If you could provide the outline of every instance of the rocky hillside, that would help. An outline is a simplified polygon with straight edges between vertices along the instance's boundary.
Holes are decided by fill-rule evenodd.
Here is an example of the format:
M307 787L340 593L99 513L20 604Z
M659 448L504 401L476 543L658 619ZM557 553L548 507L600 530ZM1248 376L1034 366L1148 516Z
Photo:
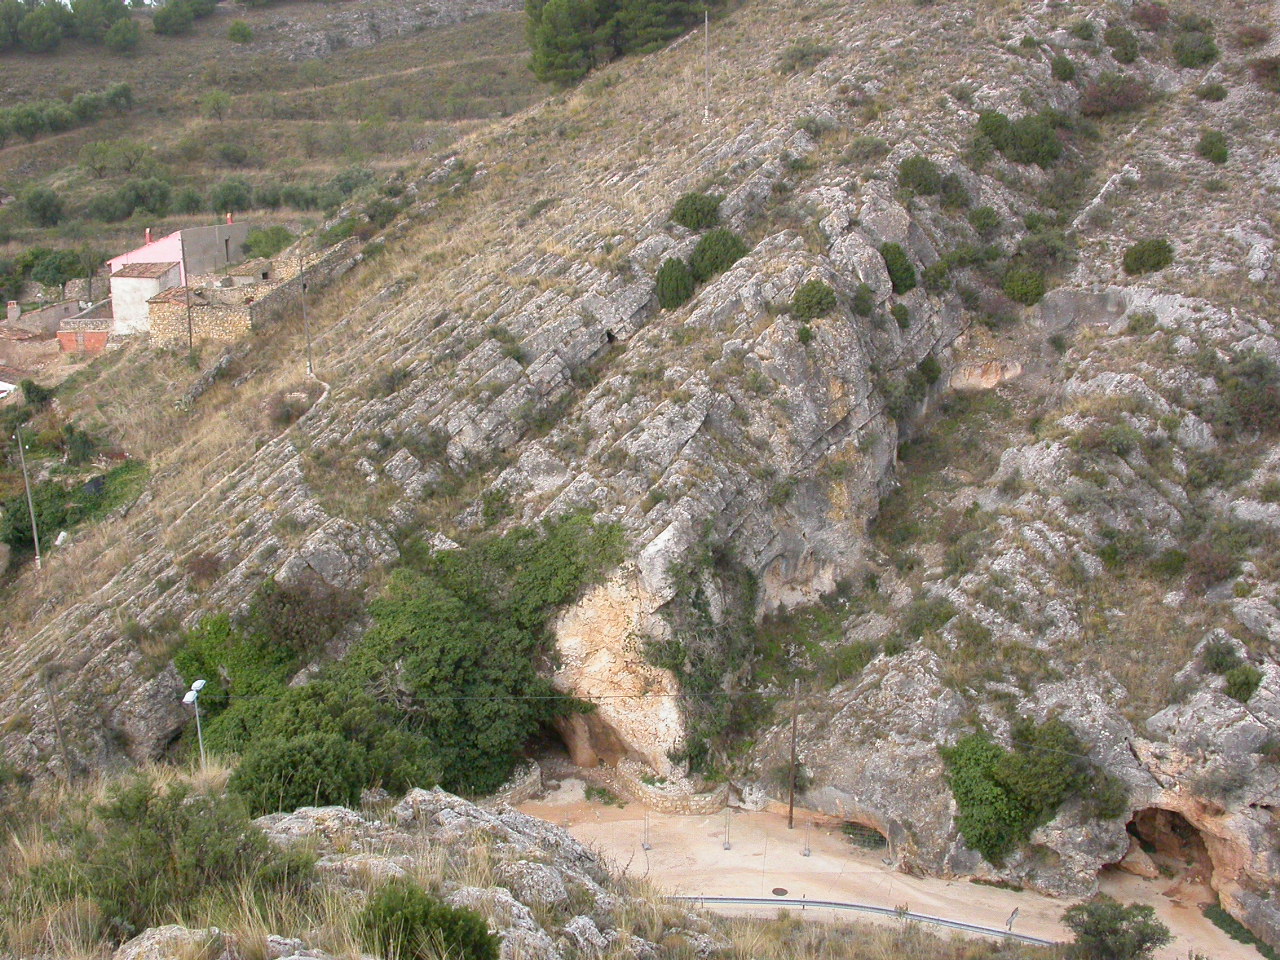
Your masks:
M54 563L87 563L66 595L21 612L0 663L8 758L32 772L156 756L185 721L163 637L209 611L237 609L265 578L373 587L410 533L440 545L584 507L623 526L629 559L558 618L556 684L599 705L561 731L579 759L642 758L659 776L727 775L747 798L777 793L787 734L784 692L799 679L805 803L880 829L902 868L1003 879L1052 891L1081 894L1135 849L1173 850L1198 863L1225 907L1258 935L1280 945L1276 804L1280 731L1276 541L1280 495L1275 319L1276 65L1269 4L1214 2L1190 11L1139 5L1013 3L992 11L955 3L799 7L758 0L712 25L709 120L700 93L704 52L693 36L660 53L600 70L579 87L468 139L407 181L410 205L360 270L318 306L320 399L288 430L265 424L257 405L301 380L299 334L268 334L227 384L162 420L176 441L159 462L152 498L109 529L120 548L94 566L77 546ZM706 261L705 233L670 221L676 197L693 190L720 197L718 220L744 243L680 305L654 279L672 257ZM75 664L51 686L41 657ZM125 364L163 363L136 349Z

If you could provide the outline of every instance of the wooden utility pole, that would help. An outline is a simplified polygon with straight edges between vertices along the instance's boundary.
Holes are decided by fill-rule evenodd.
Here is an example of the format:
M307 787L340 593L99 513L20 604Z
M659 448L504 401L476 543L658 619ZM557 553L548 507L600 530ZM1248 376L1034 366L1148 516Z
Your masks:
M704 124L710 124L710 59L709 36L709 8L704 8L704 115L703 120Z
M185 239L179 231L180 243L181 273L181 280L183 285L186 310L186 319L188 334L188 349L189 355L194 355L192 314L191 312L190 287L185 256Z
M791 724L788 813L788 829L794 829L794 806L796 779L798 708L798 696L799 678L793 680L793 710Z
M20 425L16 429L15 436L18 446L21 468L32 527L33 542L34 546L36 571L40 572L42 568L42 562L36 514L34 507L29 477L25 461L24 445Z

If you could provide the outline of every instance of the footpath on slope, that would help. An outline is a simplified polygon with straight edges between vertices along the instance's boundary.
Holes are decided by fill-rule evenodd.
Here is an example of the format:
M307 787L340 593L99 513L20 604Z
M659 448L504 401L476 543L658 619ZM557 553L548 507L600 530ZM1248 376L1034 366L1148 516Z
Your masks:
M881 852L859 849L833 827L808 823L797 810L796 828L788 830L785 815L732 809L703 817L663 814L631 801L621 808L585 800L585 782L568 778L544 797L519 804L518 810L565 827L573 836L599 852L617 871L651 880L666 893L689 896L773 897L799 899L839 901L894 908L1002 929L1015 909L1014 932L1064 942L1072 935L1058 920L1071 901L955 880L908 876L884 863ZM1212 960L1262 960L1255 949L1230 939L1203 916L1197 906L1173 901L1163 894L1173 880L1148 880L1109 872L1101 887L1122 902L1150 903L1175 936L1174 942L1156 954L1157 960L1186 960L1190 951ZM822 908L805 908L804 916L827 921L893 923L902 921ZM776 916L776 908L727 907L735 915ZM729 850L724 849L727 823ZM644 850L646 831L650 850Z

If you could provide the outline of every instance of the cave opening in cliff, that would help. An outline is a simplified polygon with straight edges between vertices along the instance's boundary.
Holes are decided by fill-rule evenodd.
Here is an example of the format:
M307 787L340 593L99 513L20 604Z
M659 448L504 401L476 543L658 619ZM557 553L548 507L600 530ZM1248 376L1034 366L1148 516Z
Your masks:
M888 845L888 839L884 832L872 825L854 821L845 821L841 827L841 831L852 844L859 848L873 851L886 849Z
M1207 883L1212 873L1212 862L1200 831L1178 812L1159 808L1146 808L1136 812L1125 827L1136 845L1158 872L1183 874L1187 880ZM1125 860L1136 858L1132 850Z

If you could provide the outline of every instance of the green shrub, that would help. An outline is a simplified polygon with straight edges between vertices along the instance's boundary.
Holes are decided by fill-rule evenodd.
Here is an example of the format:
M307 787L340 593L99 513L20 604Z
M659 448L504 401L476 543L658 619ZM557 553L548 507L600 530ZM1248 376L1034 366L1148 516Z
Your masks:
M868 135L861 135L852 139L841 158L841 163L862 165L873 163L881 159L891 151L888 145L882 138Z
M22 192L20 199L21 209L33 226L45 228L57 225L64 218L64 209L59 195L49 187L33 186Z
M899 303L895 303L890 309L890 313L900 329L907 330L910 325L910 312L906 305Z
M792 301L791 312L798 319L804 321L815 319L825 315L835 308L837 302L835 293L830 286L817 278L802 284L797 290Z
M1081 19L1072 24L1070 28L1071 35L1082 41L1088 42L1093 40L1097 34L1093 24L1089 20Z
M1266 960L1280 960L1280 952L1262 941L1239 921L1224 910L1218 902L1202 908L1203 915L1235 941L1254 946Z
M141 39L141 31L137 23L131 19L126 18L117 21L109 28L104 36L104 44L111 52L123 55L130 55L134 53Z
M900 188L918 195L934 195L940 192L942 185L942 174L940 169L930 158L917 154L900 161L898 169L898 182Z
M1199 99L1211 102L1220 102L1226 99L1228 95L1228 90L1221 82L1211 82L1202 85L1196 89L1195 94Z
M279 224L264 228L254 228L248 232L244 245L245 254L253 258L271 258L289 246L294 241L294 235L284 226Z
M479 914L469 909L452 907L432 897L411 881L400 879L387 882L368 901L359 918L359 926L365 946L379 956L399 960L436 960L445 956L452 960L498 960L500 939L489 932L486 920Z
M987 138L998 151L1014 162L1048 167L1062 155L1063 148L1051 118L1044 114L1030 114L1012 122L1003 114L993 111L985 111L979 114L978 132Z
M509 777L530 737L549 722L574 708L568 698L558 697L536 666L547 650L546 620L621 555L621 533L615 526L594 524L577 514L536 529L520 528L502 536L481 537L462 549L436 553L410 541L401 552L406 565L393 574L382 595L370 607L376 623L343 659L306 685L288 689L270 701L255 725L229 788L246 799L257 814L290 807L297 803L353 803L363 787L378 783L392 791L437 784L455 792L490 793Z
M65 897L81 897L95 904L104 920L105 934L113 941L122 941L146 928L172 921L174 911L195 903L235 902L245 888L263 897L299 889L312 878L312 858L278 850L250 823L243 804L233 798L197 793L183 783L164 787L141 776L116 787L105 802L90 809L67 833L67 852L33 869L31 887Z
M156 10L152 20L154 32L163 35L179 35L189 32L193 25L195 17L195 13L190 4L185 0L171 0L166 5Z
M715 226L719 223L719 206L722 198L701 193L692 192L682 195L675 204L670 213L671 220L691 230L700 230Z
M851 303L852 310L855 315L863 317L871 317L875 307L875 293L867 283L860 283L854 292Z
M1127 275L1142 275L1158 271L1170 265L1174 258L1174 251L1168 240L1161 238L1150 238L1136 242L1127 249L1123 258L1123 269Z
M228 29L228 39L232 42L242 44L251 42L253 38L253 32L251 26L245 21L236 19L232 21Z
M1059 54L1050 62L1050 71L1057 82L1068 83L1075 80L1075 61L1065 54Z
M887 242L880 247L880 252L884 260L892 285L894 293L901 295L915 288L917 284L916 271L904 249L899 243Z
M787 75L802 70L811 69L831 54L831 48L812 39L805 38L788 46L779 57L777 61L777 69L780 74Z
M1241 665L1242 661L1236 652L1235 648L1229 641L1218 639L1207 643L1202 655L1204 667L1211 672L1221 675L1225 674Z
M1124 906L1106 895L1099 895L1090 900L1073 906L1063 913L1062 922L1074 932L1075 938L1071 948L1071 954L1084 960L1148 960L1158 948L1172 942L1173 938L1168 928L1157 919L1153 906L1135 904Z
M797 330L797 339L803 345L807 346L813 340L815 335L811 327L807 324L800 324Z
M1012 301L1029 306L1038 303L1043 297L1047 289L1045 277L1042 272L1027 264L1015 262L1010 264L1002 279L1002 290Z
M987 238L995 234L1002 225L999 215L992 206L983 206L971 210L968 215L968 221L975 231L983 238Z
M928 355L918 364L917 369L927 384L932 385L938 381L941 375L942 369L938 360L934 356Z
M1103 35L1104 41L1110 49L1113 57L1119 64L1131 64L1137 59L1139 51L1138 38L1133 32L1122 26L1117 24L1108 27Z
M1180 34L1173 42L1173 54L1179 66L1185 68L1199 68L1214 62L1219 58L1219 50L1212 36L1205 32L1191 31Z
M1214 130L1206 130L1202 134L1197 145L1197 153L1202 157L1212 163L1220 165L1227 162L1229 155L1229 149L1226 136L1222 132Z
M704 282L728 269L749 252L746 243L736 234L726 228L717 228L706 233L699 241L690 257L689 268L695 280Z
M656 290L660 307L664 309L676 309L691 299L694 293L695 283L688 266L683 259L669 257L660 267L656 276Z
M947 261L942 259L924 268L920 275L920 283L926 290L936 293L948 290L951 284L950 275L950 269Z

